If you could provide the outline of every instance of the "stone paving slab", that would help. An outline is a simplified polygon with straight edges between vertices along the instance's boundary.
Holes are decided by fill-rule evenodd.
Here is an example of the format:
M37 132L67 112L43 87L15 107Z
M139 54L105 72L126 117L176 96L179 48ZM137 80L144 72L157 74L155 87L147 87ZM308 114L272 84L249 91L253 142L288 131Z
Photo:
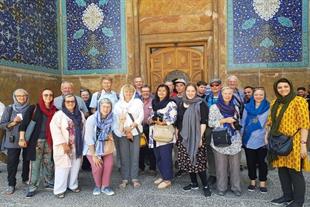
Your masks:
M224 196L218 196L214 192L210 198L205 198L202 194L202 190L187 192L182 191L182 187L189 183L189 177L185 175L175 179L171 188L163 190L159 190L153 185L154 177L150 176L142 175L141 178L142 187L138 189L134 189L130 185L124 190L117 188L120 181L120 173L114 168L112 179L112 187L115 191L116 195L112 196L107 196L103 194L96 196L92 196L93 182L90 172L80 171L80 185L82 190L79 194L73 193L66 193L65 199L58 199L53 195L52 191L40 190L34 197L29 199L25 198L26 190L26 186L22 184L20 177L20 169L17 176L18 179L15 193L10 196L3 194L7 186L6 177L6 166L0 163L0 169L3 173L0 173L0 207L59 207L98 207L96 206L131 207L180 207L190 206L197 207L201 206L212 207L271 207L270 200L281 196L280 184L277 175L277 170L269 171L268 180L268 194L262 194L258 192L248 192L246 188L248 183L246 170L242 171L242 183L243 191L241 197L237 197L229 192ZM305 207L310 207L310 174L305 174L307 187Z

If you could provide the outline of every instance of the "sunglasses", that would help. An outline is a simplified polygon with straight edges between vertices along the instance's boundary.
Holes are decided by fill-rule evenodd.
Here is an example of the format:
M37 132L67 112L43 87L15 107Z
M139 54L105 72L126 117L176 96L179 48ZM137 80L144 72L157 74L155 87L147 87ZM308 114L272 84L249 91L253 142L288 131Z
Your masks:
M218 84L214 84L210 85L210 87L216 87L220 85Z

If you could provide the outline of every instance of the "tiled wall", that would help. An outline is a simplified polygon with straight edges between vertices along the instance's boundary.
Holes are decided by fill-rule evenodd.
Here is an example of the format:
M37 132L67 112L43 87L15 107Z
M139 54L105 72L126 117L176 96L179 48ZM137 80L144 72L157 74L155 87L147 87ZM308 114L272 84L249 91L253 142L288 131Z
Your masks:
M65 15L63 19L64 43L64 74L81 74L104 73L123 73L127 71L126 62L126 48L125 15L125 0L68 0L63 2L62 8Z
M228 0L228 25L228 69L251 68L273 68L278 67L282 68L289 67L307 67L309 63L308 26L308 0L271 0L267 1L263 0Z
M51 73L59 73L57 43L57 4L56 0L35 0L37 1L29 0L21 0L19 1L0 1L0 65Z

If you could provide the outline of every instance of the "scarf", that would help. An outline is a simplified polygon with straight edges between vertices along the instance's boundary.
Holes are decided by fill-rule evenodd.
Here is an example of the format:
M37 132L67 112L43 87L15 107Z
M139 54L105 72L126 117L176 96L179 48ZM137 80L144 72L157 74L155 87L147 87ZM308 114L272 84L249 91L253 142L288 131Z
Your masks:
M159 97L156 95L154 99L152 101L152 108L154 112L161 109L165 108L167 105L171 100L169 97L170 96L166 96L163 100L160 101Z
M255 101L253 95L250 99L249 103L245 105L245 109L247 112L247 116L245 120L245 123L243 137L243 144L246 146L251 136L252 132L256 131L254 130L262 129L263 127L259 121L258 116L259 115L263 114L267 111L269 110L270 105L268 101L266 100L266 96L261 103L257 109L255 106Z
M271 114L272 124L270 132L272 136L278 136L281 134L278 130L282 119L284 114L290 103L296 96L295 92L294 94L293 86L291 82L285 78L282 78L280 79L274 83L273 87L276 97L277 97L271 110ZM286 96L284 97L279 94L277 90L277 87L279 83L283 82L290 84L290 93ZM282 107L277 117L278 108L282 105Z
M209 108L214 104L216 104L218 101L218 97L214 98L214 94L212 93L210 93L206 98L207 104Z
M217 104L216 104L220 112L223 116L225 118L230 117L234 117L237 111L236 110L234 102L234 95L232 98L229 102L228 105L226 104L225 103L221 93L219 93L218 102ZM229 123L225 123L222 125L226 128L227 128L229 135L231 136L235 135L236 131Z
M104 152L104 142L108 136L109 133L111 132L113 119L113 114L111 113L110 112L106 118L101 118L101 115L99 111L96 111L95 115L96 123L96 147L95 145L96 151L96 155L98 155L102 156Z
M184 147L185 147L190 158L192 164L195 165L197 161L197 157L196 157L198 150L199 143L201 138L200 121L201 121L200 106L202 99L196 96L194 99L188 99L187 97L183 97L183 103L189 105L184 114L182 124L182 129L180 133L183 139L182 138L182 143Z
M70 112L65 106L65 98L63 99L62 108L63 113L64 113L73 121L74 127L75 141L76 153L76 157L80 157L82 155L83 147L83 141L82 132L83 128L82 123L82 116L80 111L78 107L76 98L74 95L75 102L76 104L73 112Z
M50 104L50 108L46 108L45 104L43 100L42 93L41 96L40 95L38 106L43 113L47 118L46 124L45 127L45 134L47 141L49 147L52 148L53 144L52 139L50 128L50 123L52 119L53 116L57 110L53 103L53 100Z
M16 93L14 91L13 95L13 99L14 103L13 102L12 107L15 112L24 114L30 105L29 104L29 99L28 96L26 102L22 104L17 101L17 99L14 94Z

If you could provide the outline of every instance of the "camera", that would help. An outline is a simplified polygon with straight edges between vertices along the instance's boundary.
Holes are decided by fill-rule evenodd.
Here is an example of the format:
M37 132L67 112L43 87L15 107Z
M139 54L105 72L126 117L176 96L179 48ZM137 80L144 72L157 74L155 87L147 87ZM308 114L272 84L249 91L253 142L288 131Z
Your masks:
M153 117L152 118L153 121L157 121L157 120L161 122L163 122L163 119L164 115L160 113L155 113Z
M15 141L15 136L14 135L10 135L9 137L9 141L10 143L14 143Z
M236 130L240 130L242 127L242 125L240 125L239 121L235 119L237 121L233 122L233 125Z

